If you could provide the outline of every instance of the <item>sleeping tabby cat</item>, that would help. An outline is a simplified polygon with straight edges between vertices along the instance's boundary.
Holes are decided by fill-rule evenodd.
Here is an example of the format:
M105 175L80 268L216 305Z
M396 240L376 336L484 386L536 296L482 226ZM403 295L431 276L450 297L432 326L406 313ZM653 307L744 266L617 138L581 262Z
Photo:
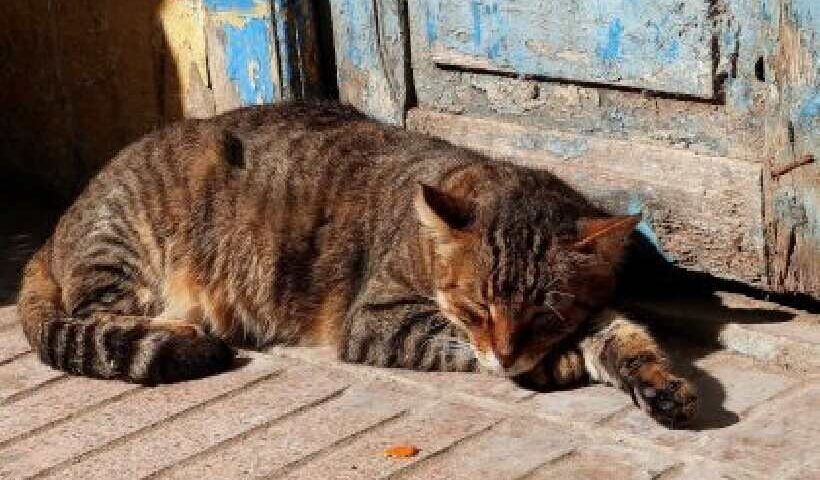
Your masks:
M71 373L151 384L201 377L230 368L236 346L264 347L272 344L335 345L342 360L379 366L452 371L484 371L511 377L545 388L591 379L624 388L644 410L663 423L679 426L693 417L697 400L691 383L672 374L666 358L643 328L605 308L613 289L615 269L638 217L608 217L549 173L503 163L429 137L369 121L351 109L334 105L296 103L243 109L209 120L189 120L149 135L123 150L91 183L61 219L53 235L27 266L18 302L26 337L45 363Z

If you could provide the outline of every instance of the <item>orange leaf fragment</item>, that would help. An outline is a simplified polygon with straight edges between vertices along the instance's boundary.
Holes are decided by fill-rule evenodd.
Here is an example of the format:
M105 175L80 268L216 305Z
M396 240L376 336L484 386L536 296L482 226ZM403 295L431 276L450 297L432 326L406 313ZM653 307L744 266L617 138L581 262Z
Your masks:
M412 457L418 454L420 450L419 448L413 445L396 445L388 447L384 450L384 456L392 458L405 458Z

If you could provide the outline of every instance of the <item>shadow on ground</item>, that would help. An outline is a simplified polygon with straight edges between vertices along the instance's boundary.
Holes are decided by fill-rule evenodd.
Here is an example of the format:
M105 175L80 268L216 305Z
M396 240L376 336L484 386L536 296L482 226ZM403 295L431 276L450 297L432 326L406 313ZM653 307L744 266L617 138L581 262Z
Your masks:
M814 313L818 311L818 303L805 296L772 294L739 282L717 278L703 273L690 271L671 264L660 255L650 243L637 237L623 270L619 295L620 309L628 313L630 317L646 325L669 354L679 373L694 381L698 388L700 404L699 415L691 429L704 430L726 427L739 421L738 413L725 409L726 390L719 380L698 366L697 361L712 353L722 349L720 335L727 324L766 324L788 322L796 316L785 309L767 308L735 308L727 306L717 292L735 293L761 300L775 301L783 305L802 309Z

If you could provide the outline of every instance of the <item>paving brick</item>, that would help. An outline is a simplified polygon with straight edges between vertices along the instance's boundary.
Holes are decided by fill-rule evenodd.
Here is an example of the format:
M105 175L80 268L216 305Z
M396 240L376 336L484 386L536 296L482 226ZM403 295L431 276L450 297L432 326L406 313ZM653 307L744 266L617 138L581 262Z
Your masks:
M0 405L4 404L12 397L16 397L35 388L55 379L65 377L64 373L44 365L35 354L27 354L9 363L0 366Z
M798 466L810 463L820 458L818 443L820 436L820 385L816 384L804 388L779 400L768 403L752 412L747 420L723 429L714 431L699 450L702 454L723 462L731 462L751 470L767 473L772 478L781 478L783 474Z
M820 372L820 345L811 342L780 335L752 328L746 325L729 324L720 331L719 340L727 349L753 357L765 362L779 365L785 368L812 373ZM794 324L790 327L782 326L785 333L787 328L798 331L803 330L803 326L796 328ZM771 330L778 331L773 326ZM799 335L795 331L793 335Z
M541 393L521 403L526 407L531 408L533 413L552 417L559 417L563 419L591 423L599 421L631 405L632 401L629 396L620 390L612 387L601 385L593 385L586 387L569 390L545 393Z
M69 419L0 448L0 477L16 478L24 474L32 474L84 454L117 439L153 425L210 399L242 387L248 383L270 375L287 363L265 358L257 358L249 364L232 372L195 381L152 388L136 388L132 385L115 381L97 381L84 378L74 378L48 386L36 395L4 407L0 422L8 423L19 431L28 431L34 425L47 426L49 422L74 414ZM0 424L0 434L10 438L7 430ZM88 408L95 404L101 404L95 408ZM104 402L112 397L117 400ZM119 398L125 391L129 394ZM49 408L58 412L52 413Z
M23 354L30 351L30 346L28 342L20 329L16 327L13 327L8 329L0 330L0 364L6 363Z
M119 382L67 377L40 364L27 349L11 308L0 308L0 351L7 360L0 367L0 479L39 475L55 478L129 478L155 474L164 478L365 478L554 478L570 480L576 478L750 479L816 479L820 458L814 448L820 435L820 377L806 374L820 357L808 358L814 348L819 318L801 312L800 320L783 324L731 325L721 333L736 331L734 349L753 353L757 360L726 352L711 353L705 345L678 344L682 359L702 358L686 366L698 380L707 415L696 430L678 431L659 426L632 405L630 397L615 388L600 386L536 395L504 379L484 375L432 373L377 369L338 364L331 349L275 349L271 355L249 354L254 361L240 369L203 380L147 389ZM401 442L420 446L419 456L405 459L384 458L384 448ZM350 381L352 387L337 395L333 394Z
M370 430L397 418L413 403L413 399L384 389L355 387L347 391L340 397L282 421L253 432L238 441L194 458L161 474L159 478L187 479L194 478L220 478L233 479L266 477L283 468L350 440L353 436L366 434Z
M570 453L544 465L527 476L527 480L552 480L556 479L567 480L608 479L614 480L629 479L654 479L674 465L678 461L674 458L665 458L663 454L656 451L638 450L616 445L585 445L574 450Z
M699 381L699 389L707 401L714 401L718 398L723 398L722 407L727 410L742 415L751 408L761 403L798 383L796 379L781 373L768 372L749 358L734 354L720 352L712 355L696 363L702 369L704 374L718 381L709 382Z
M360 375L361 377L374 376L394 380L400 383L409 384L414 384L416 388L431 389L445 395L454 392L506 402L516 402L533 396L534 392L519 387L513 382L506 378L484 374L445 372L425 372L406 369L380 369L362 365L345 364L344 368ZM333 348L302 348L273 349L288 356L293 356L332 368L336 368L340 366Z
M731 464L716 465L705 465L700 461L694 460L683 464L677 465L669 471L665 472L661 478L665 480L750 480L754 479L763 480L767 480L770 478L766 475L758 476L750 476L749 473L736 471Z
M533 396L535 392L518 387L511 379L485 374L467 374L448 372L422 372L396 369L390 371L390 376L437 387L442 393L457 392L474 396L488 398L504 402L517 402Z
M736 354L718 353L695 363L702 370L694 380L698 388L700 404L698 418L690 430L671 430L659 424L639 409L633 409L607 423L609 427L643 437L668 446L679 446L686 449L696 448L705 437L702 433L737 423L745 412L793 386L798 381L783 374L769 373L756 366L753 360Z
M7 306L5 307L0 307L0 330L2 330L18 323L16 312L16 306Z
M550 423L530 418L519 417L505 420L479 435L459 444L442 455L420 463L405 474L401 474L398 478L427 479L438 478L451 480L483 478L492 479L512 479L529 473L546 463L572 451L573 447L580 442L581 437Z
M135 385L112 381L103 381L79 377L75 377L43 386L26 397L7 405L0 406L0 445L13 438L44 427L77 414L93 406L118 397L129 391L136 389Z
M341 393L349 384L342 379L333 379L321 371L303 366L286 370L283 374L241 390L227 398L202 406L138 434L128 443L121 443L105 448L66 468L57 470L45 478L86 480L120 478L142 478L248 431L289 415Z
M820 480L820 458L819 460L798 467L792 472L786 475L786 480Z
M816 345L820 345L820 324L815 324L795 322L787 322L779 324L775 323L761 324L754 324L744 325L745 328L791 339L797 341Z
M395 422L332 450L281 477L291 479L373 479L389 475L440 452L457 442L483 431L503 418L499 413L482 410L456 402L439 401L419 407ZM383 453L385 448L396 444L412 444L421 449L417 456L409 458L386 458Z

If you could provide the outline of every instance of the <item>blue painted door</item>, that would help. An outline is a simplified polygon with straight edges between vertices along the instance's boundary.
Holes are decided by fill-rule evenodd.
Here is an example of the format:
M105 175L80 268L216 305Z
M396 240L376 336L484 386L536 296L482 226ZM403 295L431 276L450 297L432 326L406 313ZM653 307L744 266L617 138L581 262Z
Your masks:
M241 106L274 102L280 100L314 96L319 89L319 70L312 2L297 0L202 0L205 20L210 78L218 112Z
M590 83L607 84L708 98L713 96L712 28L708 16L709 5L706 1L688 2L676 0L416 0L410 6L411 29L422 32L434 63L444 66Z
M644 214L640 232L664 260L685 268L778 290L809 293L820 298L820 270L817 227L817 163L805 159L817 157L818 42L816 0L331 0L340 97L372 116L497 156L547 168L610 210Z

